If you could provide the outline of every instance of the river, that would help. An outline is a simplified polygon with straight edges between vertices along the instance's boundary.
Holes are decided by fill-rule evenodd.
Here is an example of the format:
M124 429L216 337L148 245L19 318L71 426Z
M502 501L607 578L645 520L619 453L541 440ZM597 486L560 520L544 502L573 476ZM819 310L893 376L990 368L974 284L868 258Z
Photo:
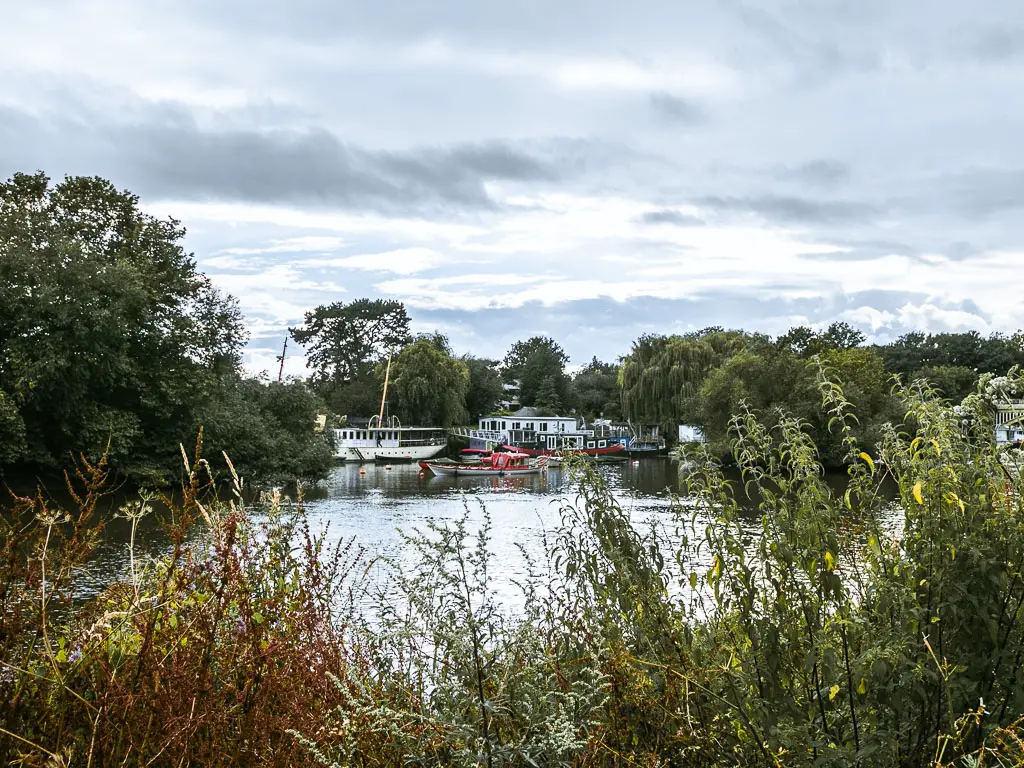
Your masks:
M493 556L491 571L495 589L508 601L517 603L518 589L513 583L527 571L524 553L543 561L545 534L551 534L560 524L560 503L575 496L567 471L554 467L539 475L512 477L437 477L422 473L417 465L344 464L335 468L326 480L306 494L305 507L314 530L327 530L329 540L354 538L370 557L384 557L408 564L415 554L400 532L412 533L429 519L443 523L467 514L469 530L478 531L487 510L492 526L490 546ZM602 466L596 468L638 529L654 524L670 535L674 526L673 499L679 491L678 464L665 458L651 458ZM78 580L81 597L95 595L112 581L128 576L130 524L114 515L126 496L116 493L100 505L99 511L105 522L104 533L88 571ZM161 556L169 550L167 539L154 515L142 520L135 535L135 555L140 561ZM840 488L844 478L842 474L827 476L829 483ZM750 519L752 529L759 525L755 513Z

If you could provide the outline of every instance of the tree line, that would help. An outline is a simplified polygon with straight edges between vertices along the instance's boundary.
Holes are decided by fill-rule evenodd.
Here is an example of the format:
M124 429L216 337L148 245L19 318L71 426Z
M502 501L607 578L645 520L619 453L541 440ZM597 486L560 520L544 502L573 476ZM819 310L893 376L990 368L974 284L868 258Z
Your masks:
M304 324L290 330L294 339L309 349L313 386L335 413L365 416L378 412L389 350L396 350L390 366L388 409L407 423L450 425L471 422L498 409L505 384L517 384L517 401L544 414L573 414L588 420L599 417L658 425L672 437L680 423L701 427L715 450L724 455L730 419L746 405L779 418L783 412L797 415L814 437L826 461L840 461L843 446L828 431L828 414L822 413L815 379L822 369L841 382L858 416L857 437L870 447L879 441L883 424L898 422L902 415L892 393L895 382L925 381L946 399L957 402L973 391L982 373L1002 374L1024 362L1024 333L982 335L976 331L937 334L909 333L888 344L868 344L862 331L839 321L820 331L800 325L775 338L765 334L712 327L681 335L641 335L629 352L613 363L594 359L571 375L566 370L569 357L556 341L543 335L515 342L501 361L455 354L443 334L410 335L408 314L401 302L363 299L318 307L306 315Z
M159 220L140 211L138 198L99 178L68 178L56 185L40 174L18 174L0 186L0 471L8 475L26 471L36 475L66 468L80 454L94 459L106 452L111 467L138 483L163 483L179 476L183 464L179 445L192 446L201 428L208 457L226 450L246 475L267 479L320 477L331 467L332 453L328 439L311 428L323 406L316 394L302 382L272 383L244 375L239 354L248 337L236 300L218 291L180 244L185 231L175 219Z
M111 467L138 482L165 482L181 472L180 445L191 445L201 429L208 456L227 450L245 475L267 479L324 477L332 463L332 449L327 435L312 428L321 413L333 423L379 413L385 376L389 378L387 409L407 424L448 426L475 422L507 400L505 385L516 384L515 401L539 412L657 424L671 437L679 423L697 425L724 452L729 419L744 403L767 412L787 411L801 418L828 459L837 459L840 450L818 406L814 385L817 365L841 379L858 416L858 437L871 446L885 423L900 415L891 393L893 380L927 379L949 399L959 401L985 372L1002 373L1024 362L1024 334L910 333L887 345L869 345L859 330L837 322L822 332L799 326L778 337L717 327L680 335L644 335L617 361L592 360L569 374L569 356L556 340L542 335L515 342L500 360L456 353L442 333L412 335L408 311L400 301L365 298L316 306L288 333L308 352L309 379L275 382L245 374L240 355L248 335L236 300L216 289L181 245L185 230L175 219L159 220L141 211L137 197L100 178L70 177L56 184L41 173L18 174L0 186L0 472L44 472L67 467L79 453L94 459L106 452Z

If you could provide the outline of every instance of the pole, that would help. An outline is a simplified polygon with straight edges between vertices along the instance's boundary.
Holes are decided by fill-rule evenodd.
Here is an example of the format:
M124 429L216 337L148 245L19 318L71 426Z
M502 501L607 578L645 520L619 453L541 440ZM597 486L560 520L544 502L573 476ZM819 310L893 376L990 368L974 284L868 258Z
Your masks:
M277 358L280 363L278 379L277 378L278 383L281 383L283 378L283 370L285 359L287 347L288 340L286 336L284 343L282 351L282 355Z
M378 421L378 425L382 427L382 421L384 413L385 404L389 380L391 361L391 353L389 350L389 356L387 364L385 381L383 391Z

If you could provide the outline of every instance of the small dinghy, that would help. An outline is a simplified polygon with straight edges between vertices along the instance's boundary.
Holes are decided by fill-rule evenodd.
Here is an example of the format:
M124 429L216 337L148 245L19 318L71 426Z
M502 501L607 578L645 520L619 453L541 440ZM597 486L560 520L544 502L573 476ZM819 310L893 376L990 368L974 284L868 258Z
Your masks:
M544 456L534 459L524 453L496 452L485 458L481 457L480 463L468 464L443 463L431 461L419 461L420 467L438 476L502 476L539 474L547 468L548 457Z

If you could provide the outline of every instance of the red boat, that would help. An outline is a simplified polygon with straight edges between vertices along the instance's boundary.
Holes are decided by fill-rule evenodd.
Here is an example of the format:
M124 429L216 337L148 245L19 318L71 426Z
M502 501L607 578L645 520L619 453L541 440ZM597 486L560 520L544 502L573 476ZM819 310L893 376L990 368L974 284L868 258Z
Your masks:
M522 453L532 457L549 456L583 455L590 456L601 456L625 453L626 449L625 444L603 440L597 441L591 439L588 443L594 443L593 447L589 444L584 447L569 447L558 449L552 449L532 448L521 445L516 446L508 445L502 446L502 450Z

